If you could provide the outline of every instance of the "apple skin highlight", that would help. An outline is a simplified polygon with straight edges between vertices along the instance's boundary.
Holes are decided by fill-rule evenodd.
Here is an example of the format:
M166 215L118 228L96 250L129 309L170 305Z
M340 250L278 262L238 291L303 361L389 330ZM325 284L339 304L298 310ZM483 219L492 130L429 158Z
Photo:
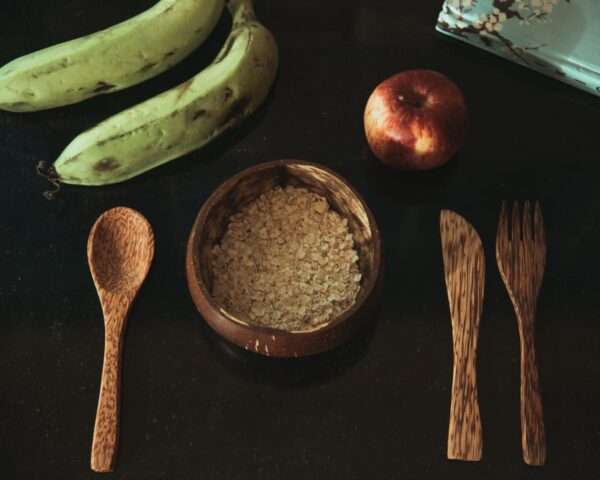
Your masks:
M427 170L441 166L448 162L463 145L467 127L467 108L463 93L453 82L440 73L430 70L412 70L397 74L385 80L377 86L370 96L364 112L364 122L366 137L373 154L383 163L391 167L406 170Z

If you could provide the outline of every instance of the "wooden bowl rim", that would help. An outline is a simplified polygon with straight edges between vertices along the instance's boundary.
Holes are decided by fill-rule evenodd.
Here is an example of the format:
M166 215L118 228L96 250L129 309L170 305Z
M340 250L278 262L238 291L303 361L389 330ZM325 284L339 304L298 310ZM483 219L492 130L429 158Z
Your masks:
M236 325L238 329L245 330L249 335L270 336L275 336L284 343L286 339L325 335L350 319L364 306L372 295L377 285L381 275L381 259L382 251L380 232L372 212L366 202L349 181L331 169L318 163L294 159L282 159L264 162L244 169L223 182L215 189L201 207L196 217L188 239L186 257L186 271L189 291L195 304L204 320L221 336L241 347L247 349L247 345L243 345L238 338L228 335L217 326L221 320L230 322ZM373 270L368 279L367 284L362 287L360 297L351 308L332 320L320 326L304 331L290 331L269 327L250 324L238 319L222 305L214 299L203 279L201 273L197 271L195 259L198 255L195 251L197 242L197 236L206 222L209 213L226 192L230 191L234 185L244 178L265 170L290 166L291 165L310 166L321 170L341 181L359 201L367 216L373 241ZM220 320L216 322L211 321L202 313L200 305L203 301ZM309 347L309 354L333 348L335 343L327 348L323 348L313 352ZM192 283L198 287L199 292L195 291L192 287ZM203 298L197 298L198 293ZM303 351L297 354L304 355Z

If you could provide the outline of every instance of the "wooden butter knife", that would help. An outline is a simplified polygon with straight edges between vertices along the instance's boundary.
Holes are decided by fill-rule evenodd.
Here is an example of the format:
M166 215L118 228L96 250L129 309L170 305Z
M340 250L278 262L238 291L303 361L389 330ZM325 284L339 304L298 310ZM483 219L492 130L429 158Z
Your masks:
M480 237L472 226L463 217L449 210L442 210L440 218L440 226L445 276L452 323L453 347L453 375L447 453L449 459L476 461L482 458L482 430L478 400L476 377L476 355L479 325L483 302L485 277L485 257Z

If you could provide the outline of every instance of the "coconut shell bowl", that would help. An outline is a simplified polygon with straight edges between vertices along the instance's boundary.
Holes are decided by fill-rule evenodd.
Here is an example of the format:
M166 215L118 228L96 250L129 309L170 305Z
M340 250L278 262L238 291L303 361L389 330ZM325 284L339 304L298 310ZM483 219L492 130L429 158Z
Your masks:
M348 182L333 171L318 164L296 160L277 160L256 165L237 174L219 186L202 206L196 218L188 239L186 261L187 282L191 296L199 312L212 329L224 338L242 348L262 355L274 357L299 357L320 353L331 349L345 342L362 331L375 317L376 305L382 272L382 258L380 234L372 213L362 198ZM211 295L213 276L210 259L212 248L219 243L227 228L230 216L265 192L277 186L285 187L289 185L306 188L326 198L332 209L347 219L359 258L358 263L362 275L359 293L353 306L335 318L310 330L290 331L254 325L230 313Z

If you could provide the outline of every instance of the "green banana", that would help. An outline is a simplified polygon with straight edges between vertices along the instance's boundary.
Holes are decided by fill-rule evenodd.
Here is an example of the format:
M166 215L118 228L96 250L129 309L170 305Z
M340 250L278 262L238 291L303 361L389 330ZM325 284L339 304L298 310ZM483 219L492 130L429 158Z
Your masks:
M124 181L201 147L255 111L265 99L275 79L278 63L278 49L272 34L256 20L252 0L229 0L228 7L233 17L232 31L215 60L200 73L176 87L117 114L78 136L67 146L55 163L49 177L62 183L82 185L105 185Z
M205 40L215 27L224 7L224 0L161 0L151 8L132 18L102 31L43 49L16 59L0 68L0 109L17 112L36 111L76 103L97 95L117 91L142 82L166 70L186 57Z

